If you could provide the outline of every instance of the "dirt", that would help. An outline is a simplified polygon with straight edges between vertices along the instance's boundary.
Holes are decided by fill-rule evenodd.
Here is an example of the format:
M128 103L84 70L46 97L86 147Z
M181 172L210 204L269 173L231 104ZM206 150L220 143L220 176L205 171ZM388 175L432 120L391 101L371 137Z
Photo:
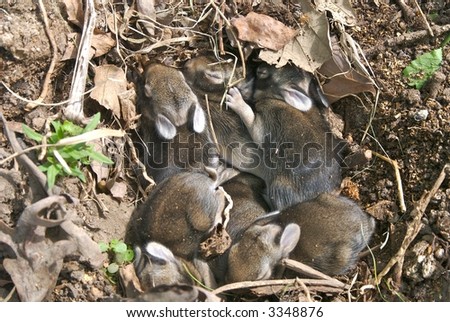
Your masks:
M402 70L417 56L438 47L444 37L425 37L414 42L401 41L394 44L387 42L405 33L426 30L419 15L407 20L395 1L352 1L357 15L357 25L347 30L367 54L367 60L381 91L375 111L371 94L343 98L332 105L333 111L343 116L345 121L344 137L397 162L403 191L400 195L393 165L375 156L368 165L345 170L345 175L357 186L361 206L377 219L377 229L370 246L384 245L362 258L355 269L339 279L352 284L352 301L450 301L449 258L450 228L450 181L448 175L432 198L421 220L422 225L417 236L408 247L400 275L389 273L378 287L374 287L374 280L398 250L413 219L411 215L421 197L432 188L445 164L450 162L450 51L444 47L443 62L433 84L428 84L420 91L410 87L402 76ZM1 79L14 93L31 100L39 96L46 72L52 58L52 52L40 13L34 1L4 1L1 6L0 67ZM92 187L71 177L57 183L81 201L75 208L81 226L95 242L123 238L127 222L135 206L141 202L142 196L130 164L125 164L122 178L128 189L122 198L115 198L109 193L93 192ZM102 269L93 269L77 255L67 257L49 301L96 301L110 297L121 297L124 293L117 278L108 277ZM43 197L36 184L15 162L9 161L0 168L0 220L12 228L27 205ZM60 111L60 106L40 106L32 111L25 110L26 103L1 86L1 112L11 124L25 123L43 133L46 119ZM68 22L63 5L52 1L44 1L56 41L58 55L63 56L67 41L65 34L80 29ZM68 98L74 60L57 63L46 102L60 102ZM425 14L438 13L432 25L441 26L449 23L450 5L437 1L423 1L421 5ZM302 299L302 289L293 287L289 291L270 296L263 296L258 299L289 301ZM0 255L0 298L6 298L13 286L2 265ZM347 293L333 294L319 292L313 296L315 300L348 301ZM9 144L4 135L0 135L0 154L3 158L11 153ZM95 59L96 64L114 63L117 55L112 54ZM101 108L93 101L86 101L85 111L96 111ZM108 112L104 114L103 125L112 127L114 122ZM401 212L399 195L404 198L406 211ZM241 297L255 299L255 294L244 293ZM13 294L11 300L18 300L17 294Z

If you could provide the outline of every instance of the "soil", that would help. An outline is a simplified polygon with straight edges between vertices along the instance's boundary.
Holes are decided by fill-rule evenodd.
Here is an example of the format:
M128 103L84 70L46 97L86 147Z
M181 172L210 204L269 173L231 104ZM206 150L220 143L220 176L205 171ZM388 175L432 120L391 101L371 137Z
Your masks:
M444 47L443 62L434 78L421 90L410 87L402 76L402 70L419 55L439 47L446 34L435 37L427 36L411 41L391 41L406 33L427 30L419 14L407 19L396 1L352 1L357 17L357 25L346 29L365 53L369 65L381 91L375 111L372 94L347 97L333 103L332 108L335 113L342 115L345 121L344 137L397 162L403 190L400 194L393 166L382 158L374 157L367 165L345 170L345 175L357 186L361 206L377 219L377 229L370 246L375 247L371 254L362 257L355 269L339 279L352 285L351 301L450 301L449 259L450 227L450 181L448 175L432 198L422 217L420 230L406 250L402 271L395 276L393 268L376 288L373 284L376 277L398 251L413 220L414 210L422 196L432 188L444 166L450 162L450 51ZM0 7L0 65L1 79L14 93L31 100L38 97L52 57L51 48L40 13L33 0L20 1L3 1ZM79 199L79 205L73 206L78 216L80 225L95 242L124 238L126 226L133 210L143 197L130 161L123 169L121 178L127 187L126 194L118 198L92 189L93 180L83 183L77 179L67 178L57 182L65 191ZM107 298L120 298L125 295L117 277L107 277L103 268L93 269L77 255L66 258L55 288L48 297L47 301L97 301ZM0 220L13 228L25 207L43 197L34 180L13 160L2 165L0 169ZM23 122L42 134L47 119L60 111L60 106L40 106L30 111L26 110L26 103L1 86L1 112L15 130ZM62 2L44 1L55 38L58 55L63 56L67 43L66 34L80 29L69 21ZM45 102L62 102L69 96L74 60L68 60L57 64ZM421 8L426 15L435 14L431 26L442 26L449 24L450 6L442 1L421 1ZM293 287L287 292L257 297L255 293L245 292L235 299L294 301L302 298L302 287ZM115 119L95 102L87 100L85 104L86 115L101 110L105 127L115 127ZM14 286L2 265L3 258L0 252L0 298L6 298ZM313 292L313 299L325 301L348 301L348 292L337 294ZM5 157L12 153L9 143L4 135L0 135L0 156ZM113 50L107 56L93 59L97 65L117 62L117 55ZM399 199L400 195L404 198L406 209L401 211ZM106 16L98 8L100 21ZM18 134L25 144L32 143ZM11 300L18 300L17 294L12 294Z

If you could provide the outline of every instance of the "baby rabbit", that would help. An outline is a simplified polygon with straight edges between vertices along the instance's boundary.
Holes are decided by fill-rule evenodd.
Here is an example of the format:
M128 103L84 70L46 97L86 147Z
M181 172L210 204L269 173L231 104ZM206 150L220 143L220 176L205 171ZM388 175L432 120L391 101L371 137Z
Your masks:
M168 178L156 186L147 199L131 217L127 231L127 240L133 244L142 246L151 241L160 243L167 247L177 256L190 260L196 257L200 243L206 239L217 224L222 221L221 217L225 206L225 199L223 191L218 188L218 179L216 171L212 169L206 169L210 172L210 176L201 173L189 172L182 172Z
M218 150L211 138L208 130L206 129L201 133L194 133L184 125L177 128L177 133L171 141L161 140L153 124L148 124L143 135L146 145L144 153L144 162L149 168L149 172L156 183L160 183L165 179L175 174L182 172L195 172L204 173L204 166L217 169L220 165Z
M338 157L339 146L334 148L331 131L322 114L322 109L326 108L327 104L325 99L312 75L293 66L286 66L278 69L263 63L257 68L254 97L255 105L255 111L245 103L238 89L231 88L227 97L227 105L239 115L246 126L253 140L259 144L264 154L263 162L259 166L259 171L254 172L266 181L267 189L267 197L274 210L282 210L290 206L315 197L324 192L328 192L339 187L341 179Z
M233 202L233 207L230 212L230 215L226 230L231 239L232 243L236 243L241 239L244 232L257 218L264 215L269 211L269 207L263 197L264 182L259 178L248 173L243 172L221 185L225 191L229 194ZM228 250L225 253L209 261L208 263L215 276L215 278L218 284L223 284L227 268L228 254Z
M157 63L151 63L144 68L144 92L147 99L147 103L150 107L143 110L143 117L148 120L153 120L157 130L162 139L170 140L174 138L176 134L176 127L183 125L188 123L194 133L202 133L206 126L206 120L205 115L199 104L196 96L187 84L181 71L174 68Z
M233 59L229 56L225 56L221 61L212 54L202 54L186 62L183 71L187 81L199 99L201 106L206 110L208 105L211 116L212 129L216 136L222 158L229 164L241 170L252 169L257 169L256 165L253 164L253 160L258 160L259 151L257 145L255 145L245 126L238 115L233 111L221 106L221 103L226 93L231 78L238 79L242 74L242 69L238 65L235 70ZM247 78L237 85L245 99L251 99L253 92L253 78L251 73L248 73ZM204 96L208 95L208 101Z
M135 246L135 258L134 263L136 274L140 281L143 291L162 285L194 284L193 276L204 285L211 288L216 287L216 283L212 274L207 264L203 261L196 259L188 261L174 255L171 250L159 243L155 242L149 242L143 247Z
M229 254L227 280L229 282L270 278L273 274L275 268L282 258L289 258L300 261L330 275L342 274L353 267L362 249L366 247L373 233L375 225L373 218L366 214L352 201L344 197L325 193L312 200L297 204L282 211L278 215L267 216L257 221L246 230L240 242L232 246Z
M205 115L195 95L187 84L182 73L176 69L161 64L153 63L146 67L144 73L144 98L140 100L140 107L142 116L141 129L143 139L146 145L144 153L144 163L148 165L151 175L157 184L166 178L182 171L191 171L202 172L205 166L216 168L218 164L218 151L211 138L206 123Z

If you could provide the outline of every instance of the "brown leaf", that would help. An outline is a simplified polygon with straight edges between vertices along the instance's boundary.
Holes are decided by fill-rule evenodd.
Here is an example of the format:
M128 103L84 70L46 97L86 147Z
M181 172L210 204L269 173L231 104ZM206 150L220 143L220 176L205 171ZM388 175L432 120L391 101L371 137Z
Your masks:
M331 57L331 46L329 38L329 23L325 13L318 13L308 0L298 0L302 5L303 14L308 18L299 35L293 39L280 50L276 52L269 50L260 50L259 58L270 64L280 67L284 66L290 61L297 66L309 72L314 72L325 62Z
M297 33L296 31L286 26L282 23L266 15L251 12L246 16L232 19L231 22L237 33L237 37L239 40L253 43L260 47L276 51L282 49Z
M68 16L68 21L80 27L82 27L83 26L84 16L82 1L78 0L63 0L64 3L66 7L66 11Z
M140 15L142 20L140 21L143 26L150 35L154 35L155 33L154 29L155 29L154 25L155 24L148 19L149 18L156 20L155 0L136 0L136 9Z
M115 198L119 200L122 200L125 196L127 192L127 186L125 182L118 182L116 181L112 187L110 189L111 195Z
M94 80L95 86L90 95L90 97L106 108L110 110L119 118L121 118L121 109L119 99L119 95L127 90L127 83L125 74L123 70L113 65L107 65L107 64L95 68L95 76Z
M333 41L333 55L328 61L324 63L318 71L322 75L324 76L329 80L321 86L330 103L332 103L343 97L364 92L369 92L375 95L376 93L376 89L371 79L355 70L350 64L345 55L342 51L337 41Z
M349 0L315 0L314 2L318 10L322 12L327 11L331 12L334 21L336 21L348 26L352 26L356 25L357 20L355 15L354 10Z
M116 45L116 40L111 37L113 36L109 33L102 33L98 34L94 34L91 41L91 47L94 48L94 57L99 57L106 54L107 53Z
M119 95L119 99L121 106L122 119L126 122L128 126L132 121L136 120L136 92L134 88L132 88L120 94Z
M91 42L91 48L89 58L98 57L106 54L116 45L116 41L112 37L110 33L106 34L102 33L100 34L93 34ZM76 58L81 36L79 33L68 33L67 36L67 45L65 51L61 60L63 61Z
M119 273L121 284L124 290L125 296L129 298L134 298L143 293L140 283L135 271L133 264L129 264L120 268Z

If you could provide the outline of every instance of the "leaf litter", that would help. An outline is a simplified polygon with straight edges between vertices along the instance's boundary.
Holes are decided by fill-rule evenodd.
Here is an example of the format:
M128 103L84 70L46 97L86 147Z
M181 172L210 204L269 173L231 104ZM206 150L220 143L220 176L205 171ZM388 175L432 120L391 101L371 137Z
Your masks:
M355 25L355 16L348 1L316 1L316 8L308 1L293 1L298 20L295 26L276 17L266 18L265 13L250 12L245 15L234 18L230 11L221 10L211 2L193 7L186 4L173 7L169 4L163 4L163 8L152 10L153 1L138 1L135 8L126 6L104 7L98 10L105 13L107 24L102 27L105 31L97 41L94 36L90 43L91 53L89 59L110 54L116 47L121 49L116 57L119 63L114 65L100 64L95 68L94 86L89 96L107 110L111 111L117 119L128 127L136 118L136 114L134 100L136 96L134 89L129 87L124 66L141 65L140 53L148 53L148 58L168 61L175 65L190 57L200 48L212 48L217 51L224 40L204 26L233 26L238 39L244 43L233 43L239 50L241 45L253 52L259 47L259 59L280 67L286 64L291 63L311 72L316 72L327 79L323 85L325 92L333 102L344 97L365 92L375 94L376 85L356 43L345 30L345 26ZM82 24L80 9L76 1L65 0L69 21L78 26ZM341 42L331 41L330 25L340 25L339 34ZM76 42L67 45L65 59L73 59L75 50L80 45ZM116 197L123 197L126 191L121 188ZM327 19L325 12L330 12L333 18L331 22ZM273 29L270 33L266 31L268 25ZM92 48L97 49L93 57ZM101 174L103 180L107 175ZM105 42L107 47L101 47Z

